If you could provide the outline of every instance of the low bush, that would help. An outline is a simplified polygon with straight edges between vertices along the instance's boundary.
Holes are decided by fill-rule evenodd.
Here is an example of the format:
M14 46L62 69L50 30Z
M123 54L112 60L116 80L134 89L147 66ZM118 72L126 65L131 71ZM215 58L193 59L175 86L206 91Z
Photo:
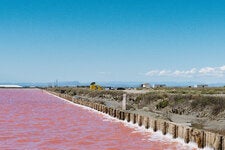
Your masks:
M164 100L160 102L156 105L157 110L158 109L164 108L168 106L169 102L168 100Z

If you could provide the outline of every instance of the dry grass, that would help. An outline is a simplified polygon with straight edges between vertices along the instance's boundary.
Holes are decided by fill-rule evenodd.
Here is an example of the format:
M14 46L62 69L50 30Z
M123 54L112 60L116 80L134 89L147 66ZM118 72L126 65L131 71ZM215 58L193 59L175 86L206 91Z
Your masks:
M223 93L225 88L207 88L203 89L183 88L176 88L175 90L171 88L165 88L159 90L159 89L143 94L127 94L128 98L128 101L132 101L134 103L132 104L137 104L139 108L145 107L151 105L155 105L156 108L161 109L162 109L169 106L171 109L179 107L180 108L184 109L188 107L188 108L193 110L194 111L201 111L206 107L211 109L209 110L212 115L217 115L221 112L225 110L225 97L212 96L208 96L200 94L198 93L205 93L203 94L210 93ZM106 91L104 90L100 91L96 91L90 90L86 88L79 88L61 87L58 87L54 88L48 88L47 90L65 94L68 94L72 96L78 95L79 96L83 96L92 98L96 98L112 100L121 101L123 96L123 91L110 90ZM171 94L171 91L173 91L173 94Z

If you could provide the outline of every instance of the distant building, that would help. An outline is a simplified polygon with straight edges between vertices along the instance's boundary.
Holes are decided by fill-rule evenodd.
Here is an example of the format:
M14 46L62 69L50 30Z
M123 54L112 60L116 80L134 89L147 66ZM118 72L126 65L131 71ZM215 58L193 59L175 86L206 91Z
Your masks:
M106 87L103 89L108 90L114 90L114 88L112 87Z
M154 88L166 87L166 84L154 84L153 87Z
M207 84L203 84L201 85L196 85L193 87L198 88L204 88L209 86Z
M126 90L126 89L122 87L118 87L117 90Z
M150 88L151 87L149 83L145 83L140 85L142 86L140 87L145 88Z

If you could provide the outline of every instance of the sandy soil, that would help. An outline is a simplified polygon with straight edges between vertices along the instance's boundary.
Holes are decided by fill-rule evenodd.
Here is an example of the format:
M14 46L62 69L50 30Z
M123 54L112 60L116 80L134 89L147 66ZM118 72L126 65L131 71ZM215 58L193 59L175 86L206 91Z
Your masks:
M123 91L127 93L130 94L128 93L139 94L144 94L149 92L150 90L149 89L137 90L134 89L128 90L129 89Z
M166 120L177 123L183 125L197 128L202 129L211 130L216 131L222 134L224 134L225 128L225 119L224 117L220 117L216 119L209 118L205 117L198 117L198 114L192 113L194 114L188 115L181 114L183 115L181 115L168 112L165 112L157 110L150 110L146 108L139 109L135 108L136 109L132 109L128 110L128 111L137 113L145 116L149 116ZM104 103L106 106L114 108L121 109L122 105L122 103L117 101L105 99L99 99L84 97L78 97L81 98L84 100L96 101L97 102Z

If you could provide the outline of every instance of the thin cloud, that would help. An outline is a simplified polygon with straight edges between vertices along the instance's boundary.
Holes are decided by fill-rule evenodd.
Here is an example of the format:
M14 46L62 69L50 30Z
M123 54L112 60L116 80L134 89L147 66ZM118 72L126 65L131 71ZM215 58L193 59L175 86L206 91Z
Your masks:
M221 71L225 71L225 66L221 66L220 69Z
M146 76L153 76L158 75L159 71L157 70L152 70L148 72L147 71Z
M161 70L163 71L159 71L159 75L162 76L166 76L170 74L172 72L167 70Z
M107 72L101 71L103 72L98 72L99 74L104 75L110 75L111 73L112 72Z
M189 70L158 70L151 70L149 71L144 75L149 76L162 76L179 77L200 77L204 76L219 77L224 77L225 75L225 64L224 66L218 67L206 67L198 69L197 68L193 68Z

